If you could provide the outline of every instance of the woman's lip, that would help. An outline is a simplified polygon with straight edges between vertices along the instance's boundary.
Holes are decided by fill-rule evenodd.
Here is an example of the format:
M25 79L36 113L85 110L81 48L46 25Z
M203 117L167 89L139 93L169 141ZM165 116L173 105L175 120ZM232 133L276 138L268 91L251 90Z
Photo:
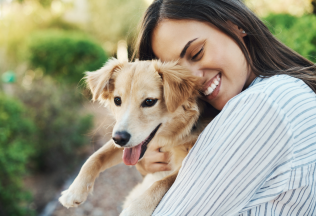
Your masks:
M215 98L218 94L220 90L222 80L222 76L220 74L220 79L219 83L214 91L209 95L208 95L204 97L208 100L211 100ZM218 75L217 73L216 77Z
M213 83L214 79L217 79L217 76L221 73L219 73L217 74L204 85L202 92L205 92L212 83Z

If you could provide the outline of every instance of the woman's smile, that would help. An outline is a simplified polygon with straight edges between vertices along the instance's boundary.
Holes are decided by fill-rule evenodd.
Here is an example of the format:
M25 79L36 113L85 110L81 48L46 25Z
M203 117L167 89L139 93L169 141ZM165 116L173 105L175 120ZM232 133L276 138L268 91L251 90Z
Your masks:
M204 96L207 100L211 100L217 96L220 90L221 82L221 75L219 72L217 75L207 82L206 83L203 88L202 93L203 91Z

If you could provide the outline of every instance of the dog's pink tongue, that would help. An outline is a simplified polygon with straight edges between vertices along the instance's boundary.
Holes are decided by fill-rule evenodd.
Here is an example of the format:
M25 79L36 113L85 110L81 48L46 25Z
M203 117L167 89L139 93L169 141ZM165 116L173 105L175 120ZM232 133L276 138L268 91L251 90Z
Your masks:
M141 153L141 146L142 146L140 143L139 145L132 148L125 148L123 154L123 162L127 165L135 165L137 163Z

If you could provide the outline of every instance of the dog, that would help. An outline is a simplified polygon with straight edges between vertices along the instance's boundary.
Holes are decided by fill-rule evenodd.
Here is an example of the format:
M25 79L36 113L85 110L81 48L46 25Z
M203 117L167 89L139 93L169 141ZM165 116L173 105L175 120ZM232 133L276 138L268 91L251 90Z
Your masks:
M196 141L199 135L210 121L216 116L216 110L206 103L198 99L201 93L199 91L201 84L198 78L192 75L190 71L174 62L168 62L164 63L158 60L129 62L122 62L113 58L106 63L102 68L94 72L87 72L85 77L88 87L91 91L93 101L98 101L109 108L114 116L116 121L112 134L112 139L97 151L85 162L78 175L67 191L63 191L59 201L66 207L76 207L84 202L90 192L92 192L95 180L101 172L123 161L126 165L134 165L142 158L151 142L159 143L162 151L168 151L171 155L170 163L173 171L150 174L145 177L143 183L135 188L125 201L124 209L121 215L138 216L151 215L158 204L175 180L183 160Z

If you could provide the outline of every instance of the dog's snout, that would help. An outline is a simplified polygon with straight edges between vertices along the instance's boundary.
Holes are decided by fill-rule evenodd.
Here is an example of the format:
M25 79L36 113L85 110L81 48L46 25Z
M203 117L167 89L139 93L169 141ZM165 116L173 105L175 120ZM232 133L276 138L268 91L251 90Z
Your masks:
M123 145L127 144L130 139L131 135L128 132L124 131L118 131L120 132L116 132L112 138L116 144L120 145L121 146L125 146Z

